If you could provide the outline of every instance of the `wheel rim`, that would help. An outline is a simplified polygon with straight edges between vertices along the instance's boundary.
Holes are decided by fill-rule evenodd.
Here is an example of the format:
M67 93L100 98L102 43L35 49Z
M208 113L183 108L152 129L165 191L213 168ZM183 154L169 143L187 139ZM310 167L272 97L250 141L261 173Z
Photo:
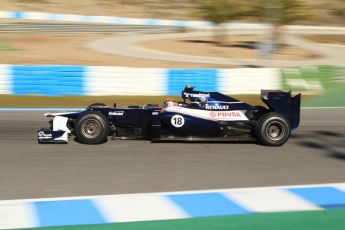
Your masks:
M281 122L275 121L270 123L269 123L266 128L266 135L270 140L277 141L283 138L284 137L286 132L284 126Z
M84 121L81 126L81 130L83 135L84 136L88 138L94 138L98 136L101 132L101 126L100 122L94 119L88 119Z

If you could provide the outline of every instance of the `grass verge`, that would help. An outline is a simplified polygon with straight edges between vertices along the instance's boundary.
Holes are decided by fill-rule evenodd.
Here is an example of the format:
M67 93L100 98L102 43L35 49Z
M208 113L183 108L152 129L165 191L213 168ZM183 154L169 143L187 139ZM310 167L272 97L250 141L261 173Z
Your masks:
M319 211L296 212L278 213L269 213L242 215L225 216L217 217L195 218L175 220L151 221L142 222L120 223L89 225L58 227L39 228L39 229L56 230L114 230L112 229L121 230L178 230L182 229L195 230L227 230L231 229L238 230L290 230L294 229L303 230L336 230L345 229L345 210L343 207L338 209L334 209Z

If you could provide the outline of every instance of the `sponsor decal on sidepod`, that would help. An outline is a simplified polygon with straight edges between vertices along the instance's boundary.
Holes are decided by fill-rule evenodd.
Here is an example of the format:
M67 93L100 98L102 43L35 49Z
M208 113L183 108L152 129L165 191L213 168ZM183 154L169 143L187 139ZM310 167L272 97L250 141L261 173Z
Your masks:
M229 105L208 105L206 104L205 108L208 110L218 110L216 109L221 110L227 110L229 109Z
M204 110L192 109L181 107L168 107L164 110L168 112L173 112L191 116L209 120L213 120L232 121L241 121L248 120L248 119L244 114L243 112L239 110L229 111L210 111Z
M210 112L210 116L215 118L218 117L225 118L227 117L231 118L229 117L236 118L241 118L242 116L241 112L239 111L223 111L225 112L221 111L222 112L218 111L212 112L214 111Z
M210 97L210 94L208 93L197 93L199 94L191 93L186 93L185 91L184 95L188 98L192 97L193 98L197 98L206 97L206 98Z
M124 112L125 111L112 111L114 112L109 112L108 115L113 116L123 116Z

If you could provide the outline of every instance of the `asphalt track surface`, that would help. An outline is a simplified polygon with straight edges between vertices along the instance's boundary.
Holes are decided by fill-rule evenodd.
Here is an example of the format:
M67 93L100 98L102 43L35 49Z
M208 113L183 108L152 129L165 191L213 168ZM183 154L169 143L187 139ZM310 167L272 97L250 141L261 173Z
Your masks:
M133 193L174 191L244 187L305 184L341 182L345 182L345 109L302 109L302 119L300 128L287 144L282 147L266 147L251 143L153 143L147 141L129 141L111 140L104 144L94 146L78 144L72 140L66 145L39 145L36 141L36 132L39 127L47 127L47 119L42 116L43 111L0 111L0 200L9 199L74 196Z

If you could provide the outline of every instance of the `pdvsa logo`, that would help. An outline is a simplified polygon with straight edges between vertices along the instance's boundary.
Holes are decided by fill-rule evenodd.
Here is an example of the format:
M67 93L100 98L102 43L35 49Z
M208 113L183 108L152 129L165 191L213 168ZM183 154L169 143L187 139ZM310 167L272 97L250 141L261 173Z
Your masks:
M221 112L217 112L213 111L209 113L209 116L213 118L241 118L242 116L240 112L238 111Z
M218 115L217 114L216 112L210 112L210 117L214 118Z
M230 117L241 117L241 113L237 111L231 111L229 112L217 112L217 117L225 117L223 118Z

